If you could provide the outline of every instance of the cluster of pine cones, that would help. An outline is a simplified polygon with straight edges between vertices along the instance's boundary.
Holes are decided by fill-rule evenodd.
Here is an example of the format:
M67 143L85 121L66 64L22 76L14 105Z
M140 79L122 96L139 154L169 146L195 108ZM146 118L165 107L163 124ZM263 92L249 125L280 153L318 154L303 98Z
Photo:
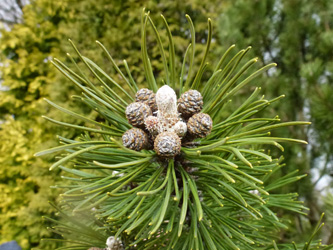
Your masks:
M196 90L190 90L182 94L178 101L174 90L168 86L166 84L158 90L156 94L151 90L144 88L139 90L136 94L136 101L128 105L126 109L126 116L129 122L134 128L128 130L123 134L122 139L124 146L133 150L139 151L143 149L154 149L158 156L166 158L171 158L180 153L182 140L188 141L193 139L206 137L211 132L212 126L212 118L207 114L201 112L203 105L203 99L201 93Z

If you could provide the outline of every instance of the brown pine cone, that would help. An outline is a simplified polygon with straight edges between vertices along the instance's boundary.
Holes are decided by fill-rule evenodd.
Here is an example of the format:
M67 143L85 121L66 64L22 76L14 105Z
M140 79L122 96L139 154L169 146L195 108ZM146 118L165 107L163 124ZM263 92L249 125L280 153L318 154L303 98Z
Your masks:
M136 127L140 127L144 128L144 122L147 117L153 114L149 106L143 103L137 102L135 102L128 105L125 112L126 114L127 120L128 118L129 123Z
M137 128L133 128L128 130L123 134L122 139L123 145L128 148L134 150L139 151L143 149L148 147L148 135L141 129Z
M203 138L210 134L212 129L213 122L211 118L208 114L202 113L198 113L189 118L187 125L187 130L189 133L195 137L199 137Z
M147 104L150 108L151 108L152 112L156 112L158 108L157 109L156 99L156 95L153 91L146 88L143 88L138 91L135 96L136 98L136 102L139 102Z
M164 132L159 134L156 138L154 142L154 149L157 154L158 155L162 157L171 158L179 154L181 150L181 141L179 137L176 133L170 132Z
M184 93L181 96L178 100L178 111L182 114L184 118L188 118L201 111L203 106L203 100L202 96L200 92L196 90L189 90Z

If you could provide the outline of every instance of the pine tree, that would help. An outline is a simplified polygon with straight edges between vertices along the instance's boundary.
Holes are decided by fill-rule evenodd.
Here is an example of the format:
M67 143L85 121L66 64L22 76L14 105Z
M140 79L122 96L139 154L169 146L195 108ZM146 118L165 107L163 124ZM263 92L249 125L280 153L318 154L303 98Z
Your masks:
M286 97L282 103L272 107L280 116L283 121L304 119L311 120L312 125L297 129L280 130L278 135L300 138L309 141L309 145L300 147L291 145L287 147L284 153L286 160L286 168L282 169L282 174L297 170L302 174L309 174L309 177L285 188L285 191L298 192L310 209L309 222L313 226L317 223L323 210L321 199L325 200L319 191L319 186L331 187L332 180L329 175L332 168L332 115L326 115L332 111L332 76L331 49L332 33L331 28L333 21L332 16L333 4L329 1L315 1L299 0L281 1L277 0L261 1L252 1L236 0L220 15L219 38L228 46L235 43L239 46L254 46L251 55L257 55L263 62L272 61L278 63L278 68L264 75L258 82L263 87L263 91L266 96L273 96L279 93L285 93ZM298 235L307 235L308 221L296 216L290 216L295 224L299 224L297 231ZM325 234L329 232L329 227L321 231ZM253 17L255 12L255 21L249 22ZM325 182L319 183L324 178Z
M162 11L170 16L171 29L177 42L175 50L178 58L188 39L183 37L185 31L177 30L178 24L186 22L185 13L191 14L198 27L197 40L204 39L206 26L205 15L216 17L222 5L217 5L218 0L210 1L213 5L197 0L164 2L158 1L139 1L135 0L121 1L100 0L97 5L94 0L68 1L35 0L30 2L23 9L22 22L12 26L10 30L1 29L0 46L1 54L0 123L0 135L2 142L0 146L0 243L15 239L24 250L29 250L37 246L44 249L55 249L54 241L40 245L40 238L51 236L41 218L42 214L50 216L56 211L46 203L55 200L59 191L51 188L60 176L59 171L48 172L48 165L54 158L34 158L34 153L57 144L53 136L58 135L73 139L81 132L73 129L65 130L50 123L45 123L41 116L46 113L53 118L78 125L84 125L84 121L76 121L55 109L50 109L44 98L55 100L64 107L79 112L84 112L87 117L95 120L97 115L78 102L70 102L70 96L76 94L77 90L54 67L50 67L50 58L55 57L66 63L70 63L71 59L65 55L69 50L68 38L74 39L82 52L99 65L103 65L107 59L102 50L96 50L90 41L100 40L115 55L114 59L117 63L126 58L134 77L140 86L144 80L140 67L140 15L136 15L145 3L154 12L152 17L157 18ZM150 54L156 70L164 66L158 59L158 47L150 46L155 50ZM204 54L204 45L198 44L197 55ZM110 67L104 69L107 74L114 74L115 70ZM167 34L161 33L161 40L166 41ZM164 25L160 22L157 27ZM152 39L152 44L156 41Z
M55 210L47 204L48 200L54 201L57 195L56 190L48 187L58 179L56 171L50 175L47 165L52 158L38 159L32 155L37 151L45 147L55 146L54 139L55 128L44 122L40 115L48 109L42 98L48 96L50 83L54 82L56 70L49 68L47 61L51 52L57 54L59 47L58 39L60 35L57 31L57 24L55 20L62 20L66 12L62 12L65 5L45 3L45 0L25 6L23 16L24 22L13 26L10 30L1 30L1 40L0 44L1 56L1 88L0 97L0 136L1 140L0 149L1 154L0 161L0 242L16 240L23 249L30 249L39 244L41 237L51 237L50 233L46 229L41 219L42 214L54 214ZM67 137L73 132L65 131Z
M257 115L272 103L279 101L283 96L268 100L259 96L260 87L256 88L240 106L233 106L231 113L227 107L245 85L262 73L276 65L271 63L249 74L248 70L259 60L254 58L246 62L242 61L249 48L232 55L228 49L214 68L209 68L206 62L212 35L211 22L209 18L205 52L197 70L193 71L196 45L194 26L190 17L186 16L190 26L191 41L186 50L181 68L176 67L174 42L166 18L161 17L169 38L167 54L153 22L148 13L143 12L141 21L142 49L142 62L148 89L156 93L157 115L158 125L165 118L171 119L173 114L177 114L176 97L160 90L162 85L167 85L171 92L175 90L180 97L189 90L197 90L203 96L203 106L201 112L211 117L213 121L213 127L210 134L201 129L197 139L190 134L183 137L181 151L176 151L171 155L159 154L156 144L159 136L155 137L155 148L131 150L120 140L124 133L131 130L133 124L138 127L143 125L137 122L147 112L136 108L127 109L135 99L135 95L139 89L127 63L117 64L103 45L97 42L124 84L120 84L93 61L82 55L71 40L70 42L86 70L73 61L75 71L56 59L52 63L84 93L73 98L82 102L98 113L98 122L64 108L48 100L50 105L80 120L90 123L91 126L79 126L45 117L50 121L63 127L75 128L84 132L76 140L60 137L61 146L40 152L38 156L52 153L63 152L59 160L51 166L51 170L59 167L66 175L62 177L68 181L58 186L65 189L61 203L57 208L63 220L48 219L57 224L51 229L63 236L68 245L58 249L89 249L104 248L107 239L108 249L146 249L289 249L288 245L277 245L274 240L279 240L278 231L286 227L284 218L279 218L277 212L281 209L304 215L306 208L298 201L296 193L280 194L277 189L305 177L293 172L279 178L272 178L273 174L284 166L282 157L271 157L271 145L283 151L282 142L307 143L303 140L271 136L271 130L288 126L308 125L308 122L283 122L276 116L262 118ZM149 26L153 32L164 68L164 74L155 76L148 52L146 39ZM294 249L326 248L316 243L311 243L313 235L304 246L293 245ZM202 116L189 118L182 121L193 124L200 123ZM169 133L179 136L174 132L164 132L164 124L158 127L158 134ZM202 80L202 76L209 74L208 81ZM132 138L142 138L135 131ZM145 131L138 129L153 136L153 130ZM318 224L314 231L315 234L322 225ZM116 242L120 244L118 248L111 247Z

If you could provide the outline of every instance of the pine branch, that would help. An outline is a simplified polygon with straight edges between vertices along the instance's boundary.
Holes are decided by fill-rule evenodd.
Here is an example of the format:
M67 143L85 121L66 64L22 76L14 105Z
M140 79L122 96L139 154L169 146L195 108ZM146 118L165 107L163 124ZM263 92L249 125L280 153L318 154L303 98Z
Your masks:
M75 72L59 61L54 59L54 65L70 80L85 93L80 98L106 121L99 123L67 110L49 101L51 105L75 118L89 123L92 127L74 125L46 118L59 125L86 131L78 140L60 139L64 145L38 153L37 155L63 152L58 161L50 168L60 167L65 174L63 178L69 181L62 187L66 190L62 195L62 202L69 212L93 214L99 223L91 224L92 230L101 231L106 230L110 236L119 237L128 249L249 249L256 245L259 249L280 248L272 239L279 240L277 231L288 228L276 213L279 209L288 210L296 214L304 214L307 209L297 198L297 194L279 194L272 191L304 178L295 171L279 178L273 175L283 167L282 157L276 159L264 145L273 145L283 151L282 142L307 143L297 139L271 136L271 131L283 127L305 125L309 122L289 122L281 123L278 117L269 118L257 117L258 112L268 107L272 103L280 100L283 96L269 100L259 97L260 88L256 88L248 98L238 106L233 106L231 110L224 109L230 100L235 100L240 90L259 75L276 64L269 64L251 74L247 73L256 62L257 58L244 62L244 58L250 47L231 56L232 47L222 56L210 78L204 85L202 78L210 45L211 31L211 20L208 20L209 29L206 49L197 72L193 74L195 32L191 19L187 16L191 28L192 43L188 46L179 78L176 76L174 43L168 23L162 16L169 43L169 54L165 53L159 34L148 13L143 11L141 20L142 32L142 57L144 71L149 89L156 91L164 81L182 93L191 87L203 92L204 101L203 112L209 113L213 119L213 127L210 135L205 138L191 139L185 137L179 155L169 158L162 158L151 148L135 151L125 147L119 140L120 135L132 126L127 123L125 112L126 104L135 100L134 93L138 88L130 72L128 65L124 64L129 80L118 66L102 44L97 42L104 51L115 69L132 93L128 92L93 61L83 56L71 41L72 46L90 74L98 84L89 78L87 73L70 57L76 68ZM63 225L52 229L68 239L69 249L83 249L93 243L95 247L103 247L105 234L99 238L87 228L87 235L95 241L75 236L78 232L75 222L70 226ZM151 24L163 62L166 80L156 81L148 54L147 37L148 22ZM313 235L303 249L309 249L318 245L310 244ZM317 225L314 234L321 228ZM187 54L189 59L189 67L187 67ZM104 81L106 78L112 87Z

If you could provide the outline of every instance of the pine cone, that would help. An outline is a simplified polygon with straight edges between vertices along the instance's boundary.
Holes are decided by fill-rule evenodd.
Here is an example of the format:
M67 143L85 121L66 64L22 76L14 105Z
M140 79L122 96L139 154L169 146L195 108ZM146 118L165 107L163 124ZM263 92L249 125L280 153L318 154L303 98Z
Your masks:
M134 102L134 103L129 104L126 109L126 116L130 124L131 124L136 127L144 127L144 122L147 117L153 114L149 106L143 103L138 102Z
M203 104L203 100L202 96L200 92L196 90L189 90L182 94L180 98L178 100L178 111L186 118L190 117L197 113L198 113L202 110Z
M136 98L136 102L139 102L147 104L150 108L151 108L152 112L156 112L157 110L156 98L156 94L153 91L146 88L143 88L138 91L135 96Z
M171 158L179 154L181 149L181 141L179 137L176 133L170 132L164 132L159 134L156 138L154 142L154 149L157 154L158 155L162 157Z
M186 123L182 121L178 121L174 126L173 128L175 133L180 137L182 137L180 138L184 137L187 131L187 125Z
M139 151L143 149L148 147L148 135L141 129L137 128L133 128L128 130L123 134L122 139L123 145L128 148L134 150Z
M153 116L148 116L146 120L145 121L145 126L149 133L153 136L157 135L158 133L159 123L159 119L157 117Z
M121 240L118 237L116 240L114 236L110 236L107 240L106 245L107 243L108 248L106 249L111 250L124 250L124 247Z
M189 118L187 125L187 129L190 134L196 137L201 137L201 138L205 137L211 133L212 127L213 122L211 118L208 114L202 113L198 113Z

